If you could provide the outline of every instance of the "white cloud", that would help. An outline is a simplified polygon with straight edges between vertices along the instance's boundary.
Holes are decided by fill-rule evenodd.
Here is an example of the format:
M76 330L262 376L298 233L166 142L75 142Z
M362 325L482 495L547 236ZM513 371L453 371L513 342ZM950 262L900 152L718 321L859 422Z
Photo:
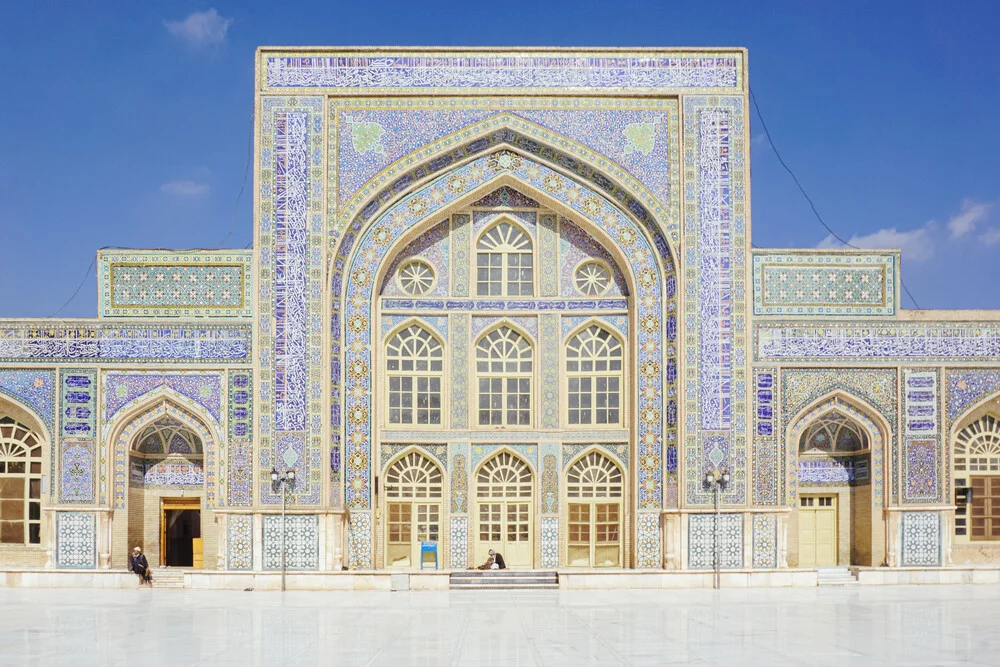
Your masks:
M934 255L934 246L930 232L935 227L934 223L928 223L918 229L907 231L898 231L896 227L882 229L870 234L862 236L854 235L848 241L850 246L866 249L900 249L904 260L919 261L927 260ZM830 235L817 244L817 248L828 249L841 249L846 247Z
M960 238L974 231L975 225L986 217L992 207L992 203L984 202L976 202L966 198L962 203L960 212L954 216L948 221L947 226L952 239Z
M984 233L979 236L979 241L988 246L992 246L1000 242L1000 229L996 228L989 228Z
M208 194L210 189L208 184L204 183L200 183L190 180L178 180L162 184L160 188L161 192L174 197L181 198L195 198L202 197Z
M199 49L222 45L225 41L232 19L221 17L215 8L200 12L194 12L181 21L165 21L164 25L169 33L187 44L190 48Z

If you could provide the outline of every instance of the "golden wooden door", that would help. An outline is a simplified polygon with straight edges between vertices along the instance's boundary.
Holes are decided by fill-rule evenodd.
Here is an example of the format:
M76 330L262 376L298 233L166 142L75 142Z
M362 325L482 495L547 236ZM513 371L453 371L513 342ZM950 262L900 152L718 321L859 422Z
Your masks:
M836 496L800 496L799 515L799 567L820 567L837 565L837 511Z

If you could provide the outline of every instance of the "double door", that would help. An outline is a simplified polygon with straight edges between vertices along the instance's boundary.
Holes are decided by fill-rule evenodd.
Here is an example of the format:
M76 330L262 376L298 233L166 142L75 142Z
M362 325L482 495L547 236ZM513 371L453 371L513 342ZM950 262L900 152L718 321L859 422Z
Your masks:
M420 567L420 542L440 542L440 504L421 502L388 502L387 507L387 522L386 559L387 565L394 567Z
M825 496L799 496L799 567L815 567L834 566L838 565L837 548L837 497L833 495Z
M503 555L507 567L532 567L532 502L527 500L480 500L478 508L478 538L476 542L475 557L477 565L484 563L491 548Z
M567 562L568 566L587 567L618 567L621 562L621 505L617 502L568 503L568 517Z

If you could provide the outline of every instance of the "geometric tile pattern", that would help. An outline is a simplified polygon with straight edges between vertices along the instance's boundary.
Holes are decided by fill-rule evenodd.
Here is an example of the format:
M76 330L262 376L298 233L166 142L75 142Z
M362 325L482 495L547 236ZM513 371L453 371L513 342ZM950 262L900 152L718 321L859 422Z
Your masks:
M559 554L559 521L558 517L541 517L541 568L554 568L558 567Z
M322 435L322 359L321 336L322 295L330 288L323 278L322 258L324 181L320 176L323 165L324 98L315 97L263 97L260 112L260 174L258 212L258 265L264 277L258 281L258 361L260 368L258 423L260 503L280 504L280 494L274 494L267 474L272 468L293 467L297 469L296 487L291 491L298 506L320 504L324 486L330 484L325 462L333 456ZM330 362L339 374L340 358L335 354ZM332 408L337 415L339 403Z
M774 505L778 504L780 482L779 451L777 428L777 398L778 394L776 384L777 370L773 368L755 368L752 376L756 382L753 442L753 459L752 463L753 479L753 505Z
M362 86L385 93L400 89L420 89L424 92L473 88L484 92L510 89L595 88L622 88L659 89L682 88L738 90L742 83L742 56L738 54L722 56L695 52L623 53L614 55L573 52L550 52L509 56L497 58L490 54L422 54L410 52L384 52L374 56L331 51L307 54L270 52L259 56L262 91L280 91L289 88L323 89L327 93L353 91Z
M354 569L366 569L372 567L372 546L370 537L371 529L371 517L370 513L355 512L350 514L349 539L349 568Z
M725 503L744 504L746 496L746 430L745 418L746 382L746 321L744 310L747 287L744 275L747 256L745 223L747 178L744 156L744 113L742 96L685 96L684 101L684 211L685 309L686 337L684 351L688 376L698 381L683 383L686 420L685 456L687 475L685 495L688 505L709 504L712 498L701 483L702 472L726 468L732 479L723 496Z
M284 519L285 525L284 541L286 570L317 570L319 565L318 546L318 517L314 515L286 515ZM282 562L282 533L281 529L283 518L279 515L263 515L263 569L267 571L280 570Z
M67 440L60 444L61 453L60 460L61 482L59 486L59 503L93 503L95 499L95 484L96 460L94 442L89 440Z
M167 251L144 250L140 251L102 251L98 253L99 312L102 317L253 317L252 251L225 250L182 253Z
M753 256L754 314L776 316L890 316L896 315L897 293L897 279L900 255L898 251L866 251L859 253L795 250L755 250Z
M902 525L901 537L902 541L902 552L901 565L905 567L932 566L941 566L941 516L934 512L906 512L901 515Z
M939 468L939 448L937 440L906 439L904 453L903 482L903 502L907 504L934 502L939 498L938 488Z
M924 370L904 369L904 434L909 435L917 435L923 437L931 436L938 431L938 391L937 370Z
M227 569L232 570L251 570L253 565L253 516L231 514L227 516L228 528L228 540Z
M752 564L754 568L761 568L772 569L777 567L777 542L778 516L774 514L754 514L753 519L753 549Z
M62 437L77 438L96 438L96 430L97 372L92 370L72 370L62 369L60 373L60 432Z
M661 552L660 517L658 513L643 512L638 514L636 519L637 531L637 555L636 568L662 568Z
M54 407L55 389L55 374L51 371L17 370L0 370L0 395L6 395L23 404L37 416L48 429L49 433L53 432ZM0 354L3 353L3 341L0 339ZM4 331L0 330L1 339Z
M105 374L103 378L103 387L105 419L109 420L124 407L133 401L160 387L168 387L173 391L192 400L207 409L216 422L221 422L222 379L218 373L206 374L189 372L165 374L159 371L141 371L127 373Z
M252 505L253 469L254 462L252 440L253 418L253 396L252 375L250 371L230 370L228 374L228 425L229 438L225 447L221 448L219 465L221 470L226 470L227 474L220 477L220 497L225 497L230 506L248 506Z
M452 516L451 521L450 548L450 565L451 569L464 569L469 566L468 559L468 521L467 517L461 516Z
M949 432L954 423L966 411L988 397L1000 392L1000 371L993 369L947 369L946 374L946 413L947 421L945 432Z
M251 330L248 324L218 325L167 324L158 323L147 325L114 325L66 321L59 321L58 326L40 326L33 324L11 323L0 329L0 363L99 363L104 364L145 362L243 364L251 362Z
M718 549L720 569L734 569L743 567L743 514L690 514L688 540L689 548L689 569L713 569L715 565L715 550ZM720 521L716 523L717 516Z
M96 514L77 512L56 512L57 534L56 545L56 563L58 568L70 568L91 569L96 567Z

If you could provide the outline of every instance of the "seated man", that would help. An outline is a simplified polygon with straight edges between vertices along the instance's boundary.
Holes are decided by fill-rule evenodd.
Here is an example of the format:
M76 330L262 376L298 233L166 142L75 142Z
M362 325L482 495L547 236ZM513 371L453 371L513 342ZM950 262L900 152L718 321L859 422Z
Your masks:
M486 570L507 569L502 554L499 553L489 549L489 555L485 563L477 568L475 569Z

